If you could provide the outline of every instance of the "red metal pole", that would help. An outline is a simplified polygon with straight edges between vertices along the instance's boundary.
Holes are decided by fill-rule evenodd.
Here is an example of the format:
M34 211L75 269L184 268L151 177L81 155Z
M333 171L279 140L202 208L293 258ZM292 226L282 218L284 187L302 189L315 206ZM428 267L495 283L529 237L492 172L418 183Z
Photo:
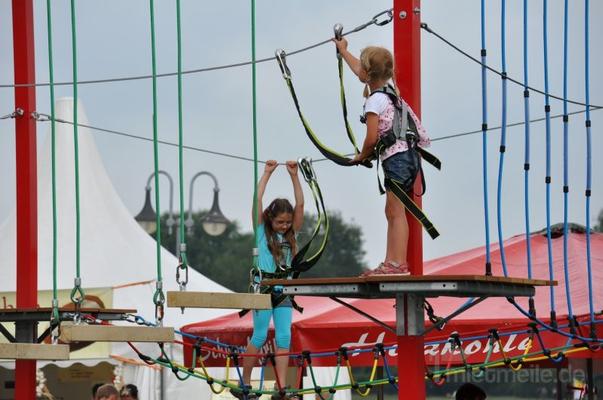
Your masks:
M35 86L15 87L15 107L24 110L23 116L15 118L16 146L16 169L17 245L17 282L16 307L37 307L37 168L36 145L36 124L30 114L36 109ZM33 0L12 0L14 62L14 84L35 83L35 77ZM36 374L36 361L16 361L16 374L15 399L35 400ZM32 325L32 334L36 330Z
M420 17L420 0L394 0L394 50L396 82L403 98L406 100L420 118L421 112ZM398 349L399 399L424 400L426 395L424 376L424 340L422 336L405 335L397 337ZM423 275L422 234L422 228L419 222L407 212L407 219L409 227L409 238L407 259L412 275ZM414 193L420 193L420 179L416 180ZM421 198L415 195L413 200L421 207Z

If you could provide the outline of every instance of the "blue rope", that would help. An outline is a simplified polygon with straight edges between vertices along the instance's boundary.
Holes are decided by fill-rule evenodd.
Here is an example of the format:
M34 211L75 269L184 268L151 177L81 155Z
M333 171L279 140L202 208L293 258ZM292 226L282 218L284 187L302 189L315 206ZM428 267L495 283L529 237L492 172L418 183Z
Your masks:
M568 215L569 201L568 197L569 189L568 183L569 167L568 159L569 149L569 135L568 112L567 98L568 82L568 23L569 7L568 0L564 0L564 25L563 64L563 112L564 116L563 121L563 202L563 255L565 282L565 288L567 301L568 317L571 321L573 314L570 287L568 256Z
M524 115L525 123L524 127L525 139L524 149L525 153L524 164L524 194L525 216L525 234L526 246L527 266L528 278L532 280L531 237L529 203L529 180L530 158L530 112L528 68L528 0L524 0L523 4L524 10L524 16L523 20L524 24L523 49L524 73Z
M485 18L485 0L481 0L481 70L482 92L482 154L483 176L484 221L485 226L486 270L486 274L491 274L490 236L489 210L488 191L488 168L487 145L487 133L488 129L487 122L487 84L486 53Z
M497 191L497 213L499 248L504 277L508 276L506 264L505 253L503 241L502 222L502 184L504 161L505 148L506 144L507 106L506 53L506 42L505 38L506 34L506 0L501 0L501 55L502 101L502 105L500 151Z
M546 156L546 175L545 179L546 197L546 230L549 274L549 280L554 281L554 275L551 230L551 217L550 213L551 209L551 129L549 87L548 62L548 0L543 0L543 31L544 71L545 105ZM555 286L549 285L551 317L555 317Z
M590 109L590 74L589 65L590 61L589 38L589 15L590 13L589 0L585 0L585 91L586 115L585 113L587 164L585 200L586 204L586 213L585 217L586 221L586 244L587 266L588 278L589 300L590 321L594 322L593 286L592 283L591 243L590 230L590 205L592 170L592 149L591 132Z

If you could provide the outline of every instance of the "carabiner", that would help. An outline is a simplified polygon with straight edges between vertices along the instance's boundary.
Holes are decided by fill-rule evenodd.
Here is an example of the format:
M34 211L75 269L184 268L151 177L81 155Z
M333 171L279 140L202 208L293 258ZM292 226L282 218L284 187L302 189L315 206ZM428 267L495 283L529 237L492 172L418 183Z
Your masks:
M389 9L375 15L372 19L372 23L378 26L383 26L391 22L393 18L393 9ZM387 18L381 21L378 19L384 15L387 15Z
M275 52L275 57L278 63L282 73L284 79L288 80L291 79L291 73L286 63L286 52L282 49L277 49Z
M310 159L306 157L303 158L299 158L297 162L298 162L299 169L300 169L305 180L309 183L312 181L316 180L316 176L314 171L313 168L311 159Z
M343 25L339 23L338 23L333 26L335 40L338 41L342 39L343 35L342 36L343 29ZM340 52L338 48L336 48L336 56L339 61L342 57Z

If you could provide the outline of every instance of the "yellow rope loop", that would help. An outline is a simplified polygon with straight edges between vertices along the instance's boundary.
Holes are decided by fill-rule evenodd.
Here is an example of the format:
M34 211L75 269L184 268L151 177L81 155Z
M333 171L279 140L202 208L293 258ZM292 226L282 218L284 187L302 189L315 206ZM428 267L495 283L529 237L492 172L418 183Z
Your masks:
M215 385L216 380L212 377L208 373L203 361L203 357L199 357L199 361L200 365L199 367L203 372L203 374L208 382L210 387L211 391L216 394L221 394L225 390L226 386L219 381L220 389L215 389L214 385ZM229 382L230 363L231 357L226 357L225 373L225 377L224 382Z
M522 368L523 364L523 361L525 357L529 352L533 345L533 337L532 335L527 343L524 352L520 358L516 360L515 361L516 365L514 367L513 362L513 361L510 362L509 367L514 371L518 371Z

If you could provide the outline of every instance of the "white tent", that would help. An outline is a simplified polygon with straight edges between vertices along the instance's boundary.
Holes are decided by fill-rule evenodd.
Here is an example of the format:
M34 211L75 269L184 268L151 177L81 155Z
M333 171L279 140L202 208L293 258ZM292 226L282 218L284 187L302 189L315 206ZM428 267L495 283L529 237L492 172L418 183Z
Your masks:
M156 276L156 243L135 221L118 196L106 172L89 129L79 128L80 213L81 217L81 266L82 286L89 294L98 288L108 296L107 308L135 308L146 320L154 320L154 305L152 301ZM67 124L56 123L56 151L58 254L58 288L68 291L73 288L75 273L76 233L73 127ZM52 238L51 151L50 134L39 155L38 170L38 287L40 291L52 290ZM14 211L0 227L0 292L13 293L16 287L16 219ZM123 368L124 382L138 384L141 399L159 399L159 372L148 367L125 364ZM167 370L164 374L164 393L169 393L169 399L210 398L208 386L196 378L180 383ZM183 315L179 309L167 309L163 325L178 328L184 324L209 319L223 314L225 310L187 309ZM163 248L161 258L165 291L178 289L174 276L177 259ZM191 268L187 291L229 291ZM65 98L57 101L56 117L68 121L73 120L73 99ZM136 359L136 355L125 342L106 346L107 354ZM148 344L139 346L143 353L157 356L157 345ZM91 366L103 360L118 364L115 358L77 360ZM78 109L79 123L88 124L81 102ZM179 358L180 346L173 346L174 357ZM75 361L54 363L65 367ZM1 365L11 367L12 363L5 363Z

